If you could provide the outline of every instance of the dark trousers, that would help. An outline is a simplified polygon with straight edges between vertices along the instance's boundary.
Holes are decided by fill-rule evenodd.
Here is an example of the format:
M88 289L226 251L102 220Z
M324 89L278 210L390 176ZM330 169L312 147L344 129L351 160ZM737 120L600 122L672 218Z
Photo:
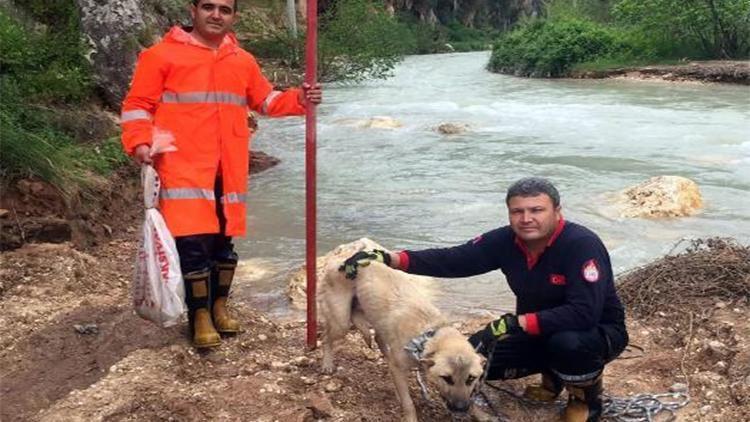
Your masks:
M221 179L217 178L214 188L216 201L216 213L219 220L220 232L216 234L200 234L176 237L175 241L179 256L182 273L187 274L194 272L211 271L217 262L237 262L238 257L235 252L231 237L225 235L226 220L221 203L223 191Z
M560 332L547 336L532 336L525 333L506 337L496 342L494 350L479 350L487 357L491 353L487 380L519 378L542 372L552 372L565 382L575 383L594 379L601 373L605 365L622 353L628 342L628 336L624 326L616 325L601 325L588 331L570 331ZM483 330L472 335L469 340L476 348L485 335Z

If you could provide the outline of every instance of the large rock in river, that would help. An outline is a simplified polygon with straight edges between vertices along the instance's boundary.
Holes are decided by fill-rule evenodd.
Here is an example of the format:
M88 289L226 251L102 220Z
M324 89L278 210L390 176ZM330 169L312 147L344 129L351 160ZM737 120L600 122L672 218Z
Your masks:
M467 124L461 123L455 123L448 122L440 124L436 127L436 131L441 134L448 135L452 135L461 134L467 131L469 127Z
M340 245L324 256L318 257L316 265L318 285L319 287L324 275L325 269L328 263L332 261L337 264L342 263L353 254L359 251L365 250L380 249L385 250L387 249L368 238L361 238L361 239L348 243ZM287 294L293 307L299 309L306 309L306 305L307 301L306 297L306 266L304 265L295 272L289 280ZM419 276L408 274L404 274L404 279L410 282L432 284L435 280L430 277ZM320 287L317 288L319 293Z
M249 170L250 174L256 174L262 172L279 164L280 163L280 159L269 155L261 151L251 150L250 153L250 164Z
M654 218L667 217L680 217L694 215L703 207L703 200L698 185L692 180L678 176L658 176L623 191L624 208L621 212L621 217L650 217Z

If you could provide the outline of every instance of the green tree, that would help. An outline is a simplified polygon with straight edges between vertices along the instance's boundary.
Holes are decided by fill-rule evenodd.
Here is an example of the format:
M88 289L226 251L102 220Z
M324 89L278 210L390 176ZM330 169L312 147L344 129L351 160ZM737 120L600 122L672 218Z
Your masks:
M409 52L416 48L414 35L408 28L386 13L382 4L378 4L370 0L339 0L320 18L321 32L319 47L320 67L320 80L325 81L343 80L355 82L370 78L387 78L397 63Z
M737 58L750 56L750 0L620 0L614 7L613 13L619 23L636 26L647 32L653 37L674 50L695 48L700 50L707 58Z
M409 27L386 13L383 5L371 0L334 0L319 18L318 61L318 78L323 82L340 81L355 82L371 78L385 78L389 76L394 67L405 55L416 50L417 38L416 31L411 31ZM247 48L259 57L279 60L281 64L293 69L304 68L305 33L296 38L286 29L265 23L259 17L244 16L238 27L240 32L247 32L255 34L246 43ZM271 11L271 15L280 11Z

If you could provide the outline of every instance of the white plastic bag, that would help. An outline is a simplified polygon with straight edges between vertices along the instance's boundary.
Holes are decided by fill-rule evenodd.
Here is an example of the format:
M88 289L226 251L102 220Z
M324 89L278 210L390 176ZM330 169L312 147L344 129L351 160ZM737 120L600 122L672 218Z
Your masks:
M139 245L134 276L131 291L135 311L140 316L153 322L162 327L167 327L177 324L185 310L184 301L185 291L176 246L163 218L157 208L160 184L157 172L149 165L143 165L141 175L144 192L145 218L142 231L143 235Z

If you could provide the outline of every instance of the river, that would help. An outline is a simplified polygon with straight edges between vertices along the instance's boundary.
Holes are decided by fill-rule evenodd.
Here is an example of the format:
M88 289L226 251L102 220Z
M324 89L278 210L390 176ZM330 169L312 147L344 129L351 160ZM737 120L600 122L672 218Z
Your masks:
M681 238L728 236L750 243L750 87L622 80L548 80L519 78L486 72L489 52L407 57L396 69L394 78L362 84L325 86L325 102L318 109L318 251L321 256L339 244L366 236L391 249L438 247L461 243L508 221L503 197L509 184L523 176L538 175L550 178L561 192L564 218L586 225L599 234L609 249L616 274L651 261L670 251ZM286 306L286 278L304 262L304 120L298 118L263 119L252 147L282 159L281 165L250 178L248 238L236 241L241 258L270 272L269 278L241 288L240 294L253 306L277 316L298 316ZM690 218L649 220L620 218L612 205L614 193L658 175L680 175L698 182L706 205L702 213ZM467 279L440 281L444 293L438 305L459 316L512 311L514 302L500 271ZM403 124L394 129L362 128L359 124L375 116L387 116ZM437 133L434 127L446 122L468 125L466 133L448 136Z

